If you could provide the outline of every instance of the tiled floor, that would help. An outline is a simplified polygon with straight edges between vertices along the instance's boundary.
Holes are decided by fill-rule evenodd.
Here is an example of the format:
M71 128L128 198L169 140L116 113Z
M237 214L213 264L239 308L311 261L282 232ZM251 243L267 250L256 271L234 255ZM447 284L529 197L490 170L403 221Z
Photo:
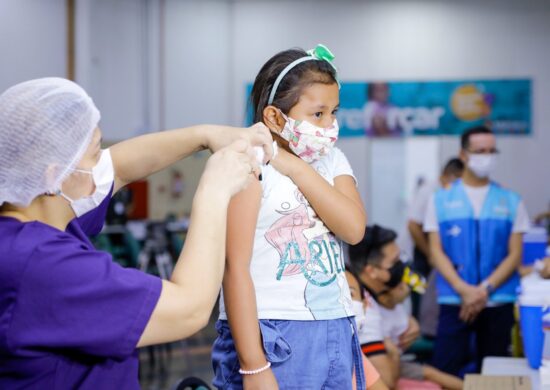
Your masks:
M214 312L208 326L193 336L183 341L151 348L145 348L140 351L140 381L143 390L171 390L176 382L182 378L193 376L200 378L209 384L211 384L213 377L213 372L211 364L211 347L216 337L216 332L214 326L218 314Z

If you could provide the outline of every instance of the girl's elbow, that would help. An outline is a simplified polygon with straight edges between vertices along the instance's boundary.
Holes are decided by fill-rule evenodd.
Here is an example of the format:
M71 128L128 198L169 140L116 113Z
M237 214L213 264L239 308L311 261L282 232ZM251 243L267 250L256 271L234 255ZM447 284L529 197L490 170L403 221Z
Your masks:
M350 228L348 234L348 240L346 240L347 243L353 245L358 244L364 238L366 222L366 218L359 218L352 224L350 224Z
M364 235L364 228L360 229L362 230L354 229L350 229L342 239L348 244L351 245L355 245L359 243L363 239Z

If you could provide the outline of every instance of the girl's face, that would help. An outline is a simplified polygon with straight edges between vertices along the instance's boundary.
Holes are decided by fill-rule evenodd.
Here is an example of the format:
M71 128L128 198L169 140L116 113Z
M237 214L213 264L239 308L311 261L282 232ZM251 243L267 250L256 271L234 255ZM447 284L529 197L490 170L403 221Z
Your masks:
M309 122L318 127L327 128L331 126L336 117L336 113L339 107L339 91L337 83L329 84L323 84L317 83L309 86L304 89L299 99L297 104L292 107L288 114L289 117L298 120L304 120Z
M295 120L307 121L313 125L322 128L330 128L336 118L336 113L339 107L339 89L337 83L328 84L314 83L304 88L296 104L290 110L286 115ZM288 141L280 135L286 124L286 120L280 110L274 106L270 105L264 109L264 122L273 133L278 145L288 151L295 154L291 149Z

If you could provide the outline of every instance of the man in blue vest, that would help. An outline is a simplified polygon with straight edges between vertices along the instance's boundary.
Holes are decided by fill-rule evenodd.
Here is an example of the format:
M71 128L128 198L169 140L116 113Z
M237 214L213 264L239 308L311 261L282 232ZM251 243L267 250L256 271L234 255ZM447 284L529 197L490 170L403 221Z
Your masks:
M434 355L434 366L453 375L464 374L469 361L475 360L476 366L475 370L479 372L483 358L487 356L508 356L511 339L511 329L514 323L513 310L519 279L517 269L521 262L522 246L522 234L529 229L529 221L525 207L519 195L492 182L489 177L496 164L496 139L491 130L483 125L467 130L462 136L460 157L466 166L462 178L454 182L450 188L441 189L432 195L426 214L424 230L429 233L430 253L438 274L436 282L440 311Z

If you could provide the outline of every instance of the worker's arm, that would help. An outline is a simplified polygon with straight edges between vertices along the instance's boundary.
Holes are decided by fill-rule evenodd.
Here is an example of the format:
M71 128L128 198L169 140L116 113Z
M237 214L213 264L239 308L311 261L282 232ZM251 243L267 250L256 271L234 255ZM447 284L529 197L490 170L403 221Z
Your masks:
M521 263L522 251L522 233L514 233L509 237L508 248L508 255L491 274L486 280L494 288L498 287L508 280L513 273L517 271Z
M253 145L263 146L265 153L264 163L272 157L272 139L268 129L261 123L248 128L240 128L212 125L202 125L148 134L120 142L110 148L115 174L115 180L114 193L127 184L146 177L169 166L178 161L200 150L209 149L214 152L240 138L246 139Z
M256 180L251 173L251 166L256 163L246 152L251 150L245 141L240 141L216 153L208 160L206 168L200 181L194 198L191 217L192 222L189 228L185 245L169 281L162 281L161 295L138 343L138 347L175 341L190 336L206 325L219 292L224 270L227 210L231 196L242 189L248 184Z
M448 256L444 252L441 243L439 232L429 232L429 244L432 261L439 273L448 281L451 286L462 298L462 306L460 316L461 319L467 322L471 322L485 306L487 301L488 295L486 290L479 286L474 286L469 284L462 279L457 272Z

